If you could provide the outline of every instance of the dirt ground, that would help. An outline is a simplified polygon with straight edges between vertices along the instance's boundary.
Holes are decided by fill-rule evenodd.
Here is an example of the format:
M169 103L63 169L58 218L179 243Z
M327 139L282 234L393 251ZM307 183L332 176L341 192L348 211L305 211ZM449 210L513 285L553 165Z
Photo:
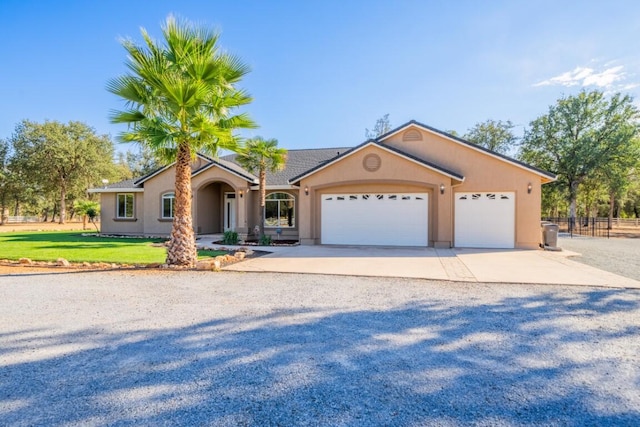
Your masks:
M67 222L63 224L48 222L22 223L9 223L0 225L0 233L7 232L36 231L72 231L76 230L81 231L83 230L83 226L82 222L74 222ZM94 225L88 223L86 231L94 231L96 230Z

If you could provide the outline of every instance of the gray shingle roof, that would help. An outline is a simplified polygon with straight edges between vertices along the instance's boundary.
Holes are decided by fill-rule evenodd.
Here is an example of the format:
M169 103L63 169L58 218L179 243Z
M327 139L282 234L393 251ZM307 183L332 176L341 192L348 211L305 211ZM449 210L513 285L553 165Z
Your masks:
M333 159L340 154L352 149L354 147L340 147L336 148L304 149L287 150L287 162L284 169L275 173L267 172L267 185L288 185L290 179L302 174L309 170L317 167ZM235 153L221 157L221 160L226 160L237 164L235 160L237 155Z
M273 186L282 185L288 185L295 179L320 168L325 164L350 151L355 150L365 144L373 142L378 145L388 136L412 124L419 126L476 149L482 151L541 174L555 180L555 175L499 153L494 152L472 143L416 121L412 120L380 136L374 140L368 141L355 147L346 147L288 150L287 161L284 169L275 173L267 172L267 185ZM200 156L212 162L197 171L196 173L214 165L230 171L250 181L257 179L255 175L241 167L236 160L237 154L229 154L216 159L205 156ZM392 147L384 145L388 149L410 158L432 168L437 169L449 175L463 179L462 175L443 168L435 164L411 155ZM155 171L143 177L124 181L108 185L107 188L139 188L146 178L159 171Z
M138 179L134 178L135 179L130 179L110 184L105 187L108 188L113 188L111 189L119 188L128 189L141 187L135 183L139 178Z

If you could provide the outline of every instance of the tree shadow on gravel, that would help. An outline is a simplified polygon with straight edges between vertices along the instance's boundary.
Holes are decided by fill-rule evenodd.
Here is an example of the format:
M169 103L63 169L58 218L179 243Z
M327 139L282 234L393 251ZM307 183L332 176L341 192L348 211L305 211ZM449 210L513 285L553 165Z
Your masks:
M495 304L459 305L427 302L384 310L351 311L339 309L275 310L266 315L222 318L171 330L135 330L124 334L92 328L69 334L16 329L3 336L0 357L0 425L349 425L640 425L639 361L638 357L640 293L620 290L586 290L568 294L549 292L531 297L496 299ZM69 343L81 346L79 351L64 350Z

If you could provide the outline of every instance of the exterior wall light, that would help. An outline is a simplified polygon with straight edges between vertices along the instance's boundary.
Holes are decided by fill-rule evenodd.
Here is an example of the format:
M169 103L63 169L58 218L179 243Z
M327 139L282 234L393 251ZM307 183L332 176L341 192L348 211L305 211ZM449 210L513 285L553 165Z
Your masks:
M527 187L527 192L529 195L532 191L532 185L530 182Z
M244 192L241 190L238 191L240 198L243 198Z
M440 184L439 190L440 188L440 194L443 195L445 191L445 187L444 184Z
M107 186L109 182L109 180L107 179L102 179L102 183L105 189L106 187L107 189Z
M308 186L305 186L304 191L306 196L310 195L309 194L309 190Z

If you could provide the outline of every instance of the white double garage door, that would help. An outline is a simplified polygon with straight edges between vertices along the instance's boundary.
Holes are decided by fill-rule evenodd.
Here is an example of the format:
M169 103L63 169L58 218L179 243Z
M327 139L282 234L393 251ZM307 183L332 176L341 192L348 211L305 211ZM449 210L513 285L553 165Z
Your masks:
M429 195L425 193L354 193L352 194L326 194L321 196L321 240L323 244L356 245L410 246L428 246L429 204ZM456 247L501 248L513 248L515 240L515 194L510 192L497 193L455 193L454 214L455 239L454 243Z

